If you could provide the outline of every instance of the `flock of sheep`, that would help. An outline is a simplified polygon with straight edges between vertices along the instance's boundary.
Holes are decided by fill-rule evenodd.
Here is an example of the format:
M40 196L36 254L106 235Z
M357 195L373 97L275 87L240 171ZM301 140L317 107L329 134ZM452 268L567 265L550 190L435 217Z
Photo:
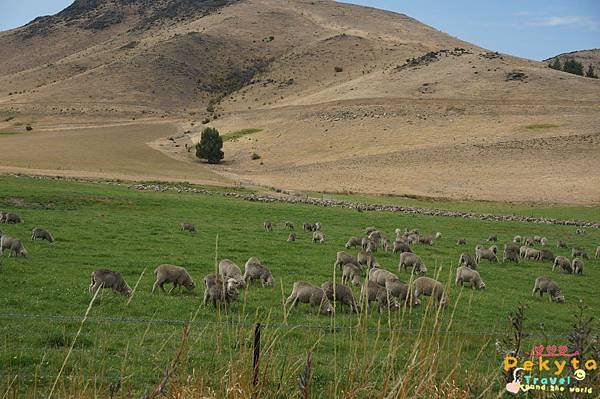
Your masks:
M337 252L334 267L341 274L341 283L328 281L319 286L303 281L295 281L291 293L285 302L286 311L298 303L305 303L317 308L323 314L333 314L332 301L348 306L351 312L358 312L361 307L376 303L380 312L384 309L397 309L403 306L417 306L421 304L420 295L431 296L438 306L444 307L448 305L449 299L442 283L427 276L427 268L421 257L414 252L412 247L418 245L432 245L443 236L439 232L434 235L423 235L416 229L395 230L395 237L393 241L375 227L367 227L363 236L350 237L346 243L345 250ZM260 281L263 287L273 286L273 273L256 257L252 257L244 264L244 274L238 265L228 259L221 260L218 265L218 272L204 277L204 306L210 301L216 308L221 302L226 305L238 298L241 289L248 287L254 281ZM562 256L555 256L549 248L549 241L542 236L522 237L518 235L503 247L503 262L518 262L525 260L547 261L553 264L552 269L574 274L583 274L585 260L590 258L584 249L572 247L572 259ZM473 255L466 251L460 254L455 277L455 285L469 284L474 289L484 289L486 285L477 269L481 261L498 262L497 235L490 235L487 240L493 246L486 248L478 244ZM169 293L179 286L191 291L196 288L196 284L185 268L164 263L154 270L155 279L152 292L158 287L165 293L164 284L173 284ZM132 290L119 273L108 269L100 269L92 272L89 291L93 296L101 288L107 288L127 296L132 295ZM375 258L377 251L399 253L398 271L409 271L411 277L408 283L401 281L397 275L381 267ZM564 297L557 283L544 275L535 280L532 295L547 293L551 301L564 302ZM0 257L5 250L12 256L26 257L28 253L21 241L0 231ZM324 244L325 238L321 224L317 223L304 223L303 230L312 234L312 242ZM32 230L31 240L39 239L54 242L53 234L42 228L37 227ZM15 224L24 222L19 215L9 212L0 212L0 223ZM288 241L293 243L297 238L293 223L288 221L284 227L290 230ZM180 230L195 233L195 226L188 223L180 223ZM350 286L361 286L360 301L356 299ZM273 231L273 225L269 220L262 225L267 233ZM555 243L558 248L567 248L566 242L559 240ZM457 246L467 245L466 239L458 239ZM359 248L356 256L346 251L352 248ZM600 245L596 250L595 257L600 259ZM577 230L576 234L585 234L585 230Z

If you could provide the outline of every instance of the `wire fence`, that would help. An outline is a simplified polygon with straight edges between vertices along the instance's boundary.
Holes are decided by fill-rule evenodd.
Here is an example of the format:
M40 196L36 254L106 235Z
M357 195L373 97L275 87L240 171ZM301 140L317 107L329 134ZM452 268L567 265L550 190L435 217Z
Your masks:
M511 336L510 332L488 331L454 330L450 331L407 328L373 327L363 327L355 325L309 324L304 323L298 324L269 322L271 323L261 323L264 329L270 329L289 330L293 329L316 330L327 332L355 331L359 330L374 333L391 333L403 335L428 334L440 332L444 335L462 337L504 337ZM228 326L247 329L254 327L254 322L230 320L195 320L173 319L162 319L134 317L89 316L85 323L102 323L159 325L182 326L186 325L216 327ZM52 315L9 313L0 313L0 319L29 319L41 321L81 322L82 317L74 315ZM528 333L527 338L566 338L567 334L555 334L549 335L541 333Z

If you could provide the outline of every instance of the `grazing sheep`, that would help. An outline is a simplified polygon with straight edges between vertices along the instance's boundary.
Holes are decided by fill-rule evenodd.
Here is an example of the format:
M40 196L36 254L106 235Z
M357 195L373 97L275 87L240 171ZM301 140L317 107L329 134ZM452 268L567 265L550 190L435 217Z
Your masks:
M573 271L571 261L567 258L563 256L557 256L554 261L552 269L554 271L556 267L558 267L564 271L568 273L572 273Z
M538 260L540 254L540 250L534 248L528 247L527 246L524 252L523 259L527 259Z
M421 237L417 234L413 234L411 233L405 236L405 238L406 242L410 245L419 243L419 238Z
M365 233L368 235L372 233L373 231L377 231L377 228L373 226L371 226L366 228L365 229Z
M32 231L31 240L40 239L49 241L50 243L54 242L54 238L53 237L46 229L40 228L34 228Z
M181 223L180 226L180 230L182 231L186 231L195 233L197 231L194 225L189 223Z
M485 259L491 262L498 262L497 253L497 246L493 246L489 248L484 248L479 245L477 245L475 251L475 260L477 264L480 264L482 259Z
M528 237L524 239L525 246L529 247L533 247L535 245L535 241L530 237Z
M542 237L540 241L540 244L543 246L547 246L548 244L548 239L546 237Z
M420 244L429 245L433 245L434 241L434 237L430 235L426 236L419 236L418 241Z
M372 252L368 251L360 251L357 255L357 259L359 266L364 267L371 269L375 260L374 256L373 256Z
M345 248L350 249L348 248L353 248L358 246L362 247L362 238L360 237L351 237L347 242L345 245Z
M586 230L582 228L578 228L577 230L576 228L576 235L584 235L586 234Z
M372 252L376 251L380 245L381 241L381 237L380 232L376 231L369 234L368 239L369 237L369 241L367 244L367 249L371 248Z
M316 230L315 225L310 223L304 223L303 226L303 230L305 231L309 231L311 232Z
M0 223L4 223L4 219L6 212L2 211L0 211Z
M232 278L224 280L222 276L213 274L209 274L203 278L205 288L203 300L203 304L205 307L210 299L216 309L218 303L222 302L226 305L237 299L239 295L238 286L238 282Z
M538 235L534 235L533 238L534 243L539 243L537 244L541 243L542 237Z
M396 298L389 293L388 292L385 287L383 287L373 281L369 280L366 284L364 284L361 290L361 301L366 300L367 305L371 303L376 301L378 304L378 311L381 313L384 308L397 309L401 308Z
M354 256L344 251L339 251L336 255L336 260L334 264L334 267L338 267L336 266L342 267L342 265L349 264L353 264L358 267L360 267L357 257Z
M467 267L471 269L476 270L478 265L477 264L472 256L467 252L463 252L460 256L458 265Z
M373 281L382 286L384 286L387 280L399 280L398 276L391 272L387 270L378 268L374 268L369 271L369 280Z
M572 257L579 257L583 259L589 259L587 252L583 249L579 248L573 248L571 254Z
M196 286L193 280L185 268L168 264L162 264L157 267L154 272L156 279L151 292L154 292L157 286L164 292L164 283L173 283L173 287L170 289L169 294L177 287L185 287L188 291L192 291Z
M288 221L285 222L285 227L289 229L290 230L294 230L294 224L292 222Z
M567 248L567 244L566 241L562 240L557 240L556 246L558 247L556 248Z
M529 247L522 245L519 249L519 256L522 260L523 257L524 259L525 253Z
M420 300L417 298L411 299L411 291L409 285L399 280L389 279L385 281L385 289L389 295L396 298L406 305L417 306L421 304Z
M370 252L377 252L378 247L377 242L373 241L374 240L369 240L369 241L367 244L365 251Z
M296 241L296 237L297 238L295 233L293 232L291 232L288 236L287 240L288 242L292 242Z
M392 252L394 253L401 252L399 253L408 252L412 253L412 251L409 245L402 241L396 241L395 240L394 245Z
M578 258L574 258L571 265L573 272L573 274L583 274L584 266L584 261Z
M522 238L520 235L515 235L513 238L513 243L521 243L523 239Z
M406 235L413 235L418 236L420 234L418 229L409 229L411 230L406 229L405 232Z
M497 242L497 235L493 234L495 235L490 235L487 239L486 241L489 242Z
M7 224L15 224L24 223L23 219L18 215L14 213L5 213L4 216L3 222Z
M121 274L107 269L99 269L91 273L91 283L89 287L89 291L91 295L95 295L98 289L103 288L111 288L115 293L119 293L126 296L131 296L132 291L128 284L124 280Z
M596 259L600 258L600 247L599 245L596 249L595 256ZM0 234L1 236L1 232Z
M398 271L403 266L405 271L408 267L412 267L412 273L419 274L423 275L427 273L427 269L421 258L417 254L407 252L403 252L400 256L400 261Z
M503 258L503 262L511 261L512 262L519 263L520 255L520 249L516 244L512 243L508 243L504 245Z
M322 226L321 226L320 222L316 222L314 225L315 232L316 231L320 231Z
M226 280L230 279L234 279L239 287L244 287L245 285L243 276L239 267L235 263L228 259L223 259L225 260L220 261L218 265L218 273Z
M553 281L549 278L544 276L540 276L535 280L534 287L532 292L532 296L534 296L536 292L539 292L541 298L546 291L549 295L549 300L556 302L565 302L565 298L561 293L561 291L557 283Z
M442 233L440 232L436 232L435 237L436 241L437 240L442 238Z
M313 234L312 239L313 243L319 242L320 243L324 243L325 241L325 237L323 233L321 231L317 230L318 231L314 231Z
M270 221L265 221L263 224L264 229L268 232L272 231L273 229L272 222Z
M9 253L9 257L13 255L16 257L21 256L27 258L28 252L23 245L20 240L14 237L6 235L2 235L0 238L0 256L2 256L5 250L10 250L13 254Z
M257 257L251 257L245 264L245 272L243 276L244 283L247 285L248 284L255 280L260 280L263 287L269 287L273 285L273 277L269 269L263 265Z
M326 294L323 289L312 284L302 281L298 281L293 284L293 288L291 294L287 299L284 306L287 311L289 304L292 308L299 302L309 304L314 307L318 307L321 313L331 315L334 311L334 310Z
M539 251L538 255L537 260L542 262L545 261L553 262L555 258L555 256L552 251L545 249L543 249Z
M434 298L439 306L445 307L449 304L449 299L445 292L442 283L434 279L427 277L418 277L414 282L414 291L413 298L418 299L421 294Z
M367 237L362 237L361 240L361 248L364 250L366 250L369 242L370 242L369 238Z
M344 285L335 283L335 301L337 301L348 306L352 312L359 313L359 308L353 294L351 289ZM329 301L334 301L334 284L330 281L322 283L321 288L325 293Z
M476 271L464 266L461 266L456 269L456 275L455 284L462 287L464 283L471 283L471 287L474 289L485 289L486 285L482 280L479 273Z
M381 232L377 230L373 230L375 231L371 231L367 236L370 240L377 241L379 241L382 237Z
M393 249L393 246L391 240L389 240L386 236L383 240L383 248L385 252L388 252Z
M457 244L455 245L465 245L467 244L467 240L463 238L462 238L458 240L457 239Z
M350 282L355 286L360 286L360 279L361 271L359 267L351 263L347 263L342 266L342 283L347 284Z

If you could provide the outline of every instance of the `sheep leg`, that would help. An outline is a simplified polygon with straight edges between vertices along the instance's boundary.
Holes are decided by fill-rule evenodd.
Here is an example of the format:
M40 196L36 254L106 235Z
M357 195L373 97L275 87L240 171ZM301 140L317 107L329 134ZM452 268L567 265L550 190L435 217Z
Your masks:
M204 293L203 302L203 306L206 306L207 304L207 303L209 296L208 289L205 289Z
M96 282L91 289L91 294L94 295L95 295L97 291L101 286L102 288L103 283Z
M154 284L151 292L154 293L157 286L158 286L159 282L159 280L156 280Z
M288 305L291 301L291 306L289 306L289 308L291 308L295 307L297 303L298 297L292 294L286 301L284 305L284 309L287 314L288 311Z
M178 286L177 281L174 281L173 283L173 287L169 290L168 294L172 294L170 293Z

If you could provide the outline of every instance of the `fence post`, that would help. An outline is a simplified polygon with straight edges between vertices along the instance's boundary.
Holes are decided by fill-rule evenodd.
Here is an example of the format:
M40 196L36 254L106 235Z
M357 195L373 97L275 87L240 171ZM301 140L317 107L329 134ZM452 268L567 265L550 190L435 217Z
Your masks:
M261 323L256 323L255 327L254 338L254 345L253 368L253 384L255 387L258 383L259 365L260 349L261 327Z

